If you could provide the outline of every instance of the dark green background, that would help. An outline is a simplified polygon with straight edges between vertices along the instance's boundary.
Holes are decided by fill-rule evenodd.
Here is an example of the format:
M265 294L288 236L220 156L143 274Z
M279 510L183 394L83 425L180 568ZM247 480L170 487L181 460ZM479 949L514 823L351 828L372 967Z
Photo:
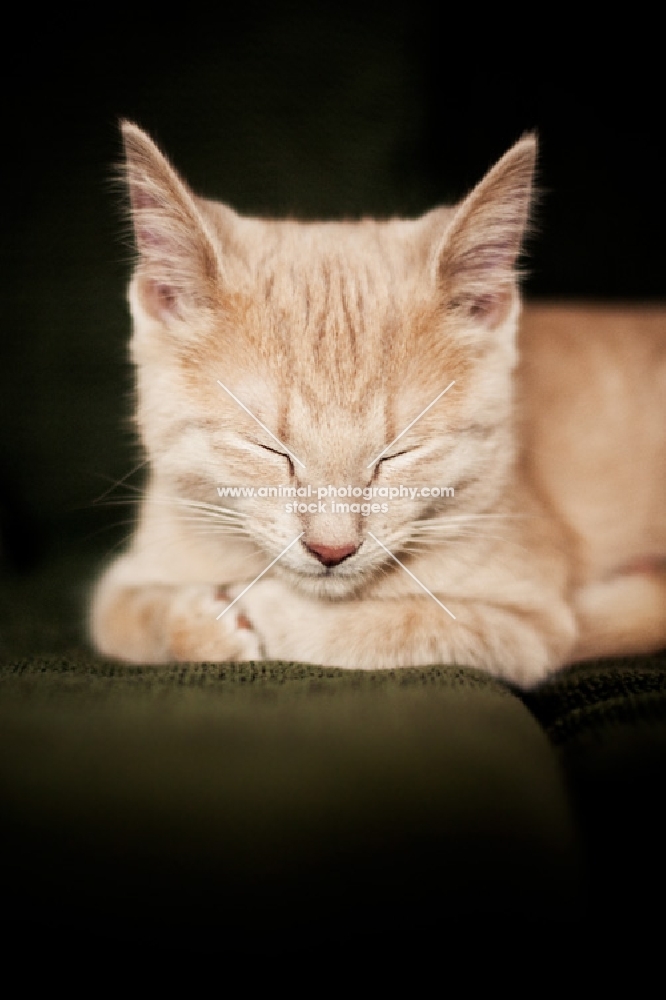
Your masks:
M527 290L531 295L643 299L663 298L665 210L662 189L661 115L663 90L656 28L644 23L604 24L603 40L578 25L551 20L541 31L530 22L491 24L475 11L446 28L446 12L418 0L369 10L353 4L247 3L148 18L139 7L114 9L99 26L68 15L18 13L18 27L5 62L5 134L2 269L3 331L0 343L0 478L6 558L23 565L59 537L114 544L118 534L97 535L124 516L92 504L97 496L132 467L134 455L126 426L131 380L125 359L128 322L124 300L132 247L111 177L120 155L117 120L132 117L152 133L196 189L247 211L315 216L414 213L464 194L524 130L537 129L541 144L540 180L542 191L529 244Z

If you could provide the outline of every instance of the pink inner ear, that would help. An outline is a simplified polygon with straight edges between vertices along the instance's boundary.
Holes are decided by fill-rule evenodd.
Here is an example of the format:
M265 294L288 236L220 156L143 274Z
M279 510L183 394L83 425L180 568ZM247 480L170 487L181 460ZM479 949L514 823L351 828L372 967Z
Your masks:
M483 321L487 320L496 312L498 304L497 296L490 294L479 296L470 302L469 311L470 315L474 318Z
M512 297L510 288L504 288L482 294L472 294L452 299L449 307L455 310L461 309L473 320L492 330L500 325L506 317L511 305Z
M147 209L155 209L159 207L159 201L154 194L150 194L139 182L131 183L131 202L133 211L138 212Z
M477 297L472 301L470 311L471 316L488 326L493 327L499 324L505 317L511 297L509 292L505 291L500 291Z
M160 200L139 183L131 185L131 204L136 240L140 251L149 251L159 248L164 248L168 246L168 240L160 225L159 217L162 206Z
M165 246L167 241L159 230L154 228L147 224L135 221L135 228L137 243L141 250L147 250L154 249Z
M176 288L160 283L155 283L154 288L154 292L157 301L162 309L171 313L176 312L178 299Z
M140 293L143 304L149 314L155 318L163 320L171 318L180 318L179 297L178 289L174 286L144 277L140 287Z

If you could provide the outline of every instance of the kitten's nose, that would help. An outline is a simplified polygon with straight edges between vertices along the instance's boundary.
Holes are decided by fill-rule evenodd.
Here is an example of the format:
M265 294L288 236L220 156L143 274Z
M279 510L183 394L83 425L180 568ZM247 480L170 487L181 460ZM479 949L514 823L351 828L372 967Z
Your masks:
M305 548L317 558L324 566L329 567L337 565L357 551L359 546L353 543L339 546L330 546L322 544L311 544L304 542Z

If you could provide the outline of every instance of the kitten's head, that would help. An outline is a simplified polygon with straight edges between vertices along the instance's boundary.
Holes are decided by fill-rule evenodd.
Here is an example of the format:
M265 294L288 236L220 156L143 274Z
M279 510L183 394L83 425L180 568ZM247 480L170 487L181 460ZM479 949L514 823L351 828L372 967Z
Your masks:
M151 465L155 489L193 510L208 511L211 547L219 547L221 565L230 530L239 533L273 560L297 539L276 565L311 594L347 595L392 561L386 549L403 559L420 538L419 525L440 522L443 537L455 537L459 517L489 509L504 485L512 458L511 389L519 301L515 268L529 211L536 147L532 135L519 140L458 207L437 209L415 220L302 223L241 217L225 205L195 197L153 143L137 126L123 123L127 176L138 260L129 293L134 322L132 351L137 370L137 422ZM255 495L223 496L231 486ZM455 496L431 493L451 489Z

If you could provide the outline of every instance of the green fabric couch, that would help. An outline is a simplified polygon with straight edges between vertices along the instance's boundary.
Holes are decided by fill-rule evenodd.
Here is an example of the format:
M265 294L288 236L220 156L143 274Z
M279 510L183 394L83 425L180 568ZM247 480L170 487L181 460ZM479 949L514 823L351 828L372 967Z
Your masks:
M66 555L19 579L6 576L2 588L4 630L0 671L0 837L4 848L3 901L14 927L42 921L90 932L160 939L176 928L181 940L242 942L249 927L271 927L274 934L379 933L432 925L433 907L441 923L461 914L510 914L569 922L592 916L624 921L649 894L665 889L662 863L664 824L659 793L666 768L666 656L576 666L527 696L475 671L444 666L391 672L342 671L301 664L190 664L155 667L126 666L103 660L88 650L81 637L82 603L91 567Z

